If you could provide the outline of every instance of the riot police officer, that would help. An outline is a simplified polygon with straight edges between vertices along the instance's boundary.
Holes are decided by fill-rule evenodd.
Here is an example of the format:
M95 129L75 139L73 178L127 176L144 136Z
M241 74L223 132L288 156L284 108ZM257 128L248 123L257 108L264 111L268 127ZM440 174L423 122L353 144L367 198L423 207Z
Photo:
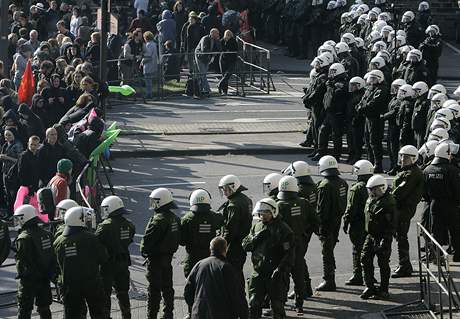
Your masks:
M339 177L338 163L334 157L330 156L323 156L319 162L319 173L324 177L318 185L318 191L317 212L319 220L319 235L322 247L323 271L323 277L324 281L315 289L318 291L335 291L336 287L335 280L335 269L336 267L334 255L334 249L337 242L340 229L341 220L346 208L348 187L347 183Z
M97 226L96 235L100 241L106 248L109 256L108 262L102 266L101 273L104 285L105 309L106 316L109 318L111 309L111 300L112 286L115 290L121 313L123 319L131 319L131 313L129 296L130 278L129 266L131 265L131 261L129 247L133 240L135 232L135 225L123 216L127 213L122 200L117 196L111 196L105 197L101 204L102 222Z
M413 145L406 145L401 148L399 152L400 159L400 171L394 181L392 194L394 195L396 201L397 217L396 238L398 245L399 265L392 277L397 278L411 276L413 269L410 261L409 250L409 244L407 236L410 226L410 222L416 211L416 208L421 199L424 186L423 173L417 165L418 151Z
M283 170L283 174L289 175L295 177L297 180L299 191L299 196L305 199L307 204L308 216L316 216L317 194L317 186L311 177L311 170L309 164L303 161L296 161ZM308 267L304 258L305 276L305 297L311 297L313 294ZM316 225L309 225L305 234L305 254L307 253L312 234L316 231ZM295 299L295 290L288 295L289 299Z
M348 78L351 78L359 75L359 65L357 59L352 55L351 50L351 49L347 43L343 42L340 42L336 44L335 48L337 55L338 59L340 62L344 67L348 76ZM350 35L352 34L348 33L346 33ZM354 37L353 40L354 42Z
M392 238L394 230L394 221L396 210L396 206L394 197L388 190L386 180L380 175L374 175L368 181L366 185L369 195L365 208L365 229L367 233L362 252L361 261L364 272L364 279L366 287L361 296L362 299L368 299L374 296L378 298L387 299L389 295L388 291L390 275L390 269L389 262L391 251ZM375 287L374 268L374 264L373 260L376 255L380 271L380 286L378 291Z
M53 227L54 231L53 236L54 234L54 239L58 238L62 233L64 230L65 226L64 219L66 211L70 209L71 208L80 206L73 200L71 199L66 199L61 201L56 205L55 214L53 222Z
M216 235L218 230L221 226L222 222L222 215L216 213L211 210L211 197L207 190L203 189L197 189L191 193L189 198L190 210L181 218L181 229L180 244L186 248L186 257L184 261L184 274L186 278L195 264L199 261L209 256L209 245L211 241Z
M20 230L16 243L16 247L17 251L16 258L17 278L19 279L18 288L18 319L30 319L33 308L34 300L41 319L51 319L51 314L50 307L52 300L50 282L54 274L56 264L54 252L52 248L52 234L38 227L39 220L36 214L36 209L30 205L22 205L15 210L14 215L14 221Z
M285 314L284 305L289 287L289 275L294 263L294 235L292 230L278 215L277 203L271 198L265 198L256 203L253 213L261 219L252 227L248 236L244 239L243 244L245 251L250 252L253 265L253 272L248 281L249 309L249 318L254 319L261 318L263 301L266 295L270 297L270 302L273 314L273 318L285 318Z
M427 223L436 240L442 245L448 244L448 233L451 239L454 250L454 261L460 261L460 255L459 229L460 222L458 217L459 213L459 200L458 195L460 191L460 170L455 166L450 163L450 157L453 156L453 145L448 143L441 143L436 148L434 153L435 157L431 163L425 168L423 172L426 190L430 203L430 216L431 222Z
M427 82L430 85L434 85L436 82L438 77L439 59L442 53L443 43L439 27L436 25L431 25L426 28L425 33L428 35L425 40L421 43L419 48L422 53L423 57L426 62L426 66L428 71Z
M248 189L242 185L238 177L234 175L226 175L219 180L219 192L228 199L217 211L222 211L223 217L223 225L220 231L220 235L228 242L227 260L235 267L235 270L239 275L242 287L244 287L243 267L246 259L246 254L242 247L242 240L248 235L252 225L252 200L242 192Z
M402 77L406 82L408 84L412 85L415 83L420 81L427 82L428 76L428 72L424 62L422 52L417 49L412 49L407 55L406 60L407 64L403 72Z
M388 90L384 80L384 74L379 70L374 70L369 73L366 81L368 85L361 101L358 106L358 112L366 116L365 136L368 154L368 158L375 166L375 172L378 173L383 171L382 167L383 147L382 149L383 129L383 121L380 115L383 114L387 107L388 101Z
M420 148L424 142L425 135L426 131L427 117L428 110L430 107L430 102L427 97L428 95L428 85L424 82L416 82L412 87L414 91L415 95L415 101L413 113L412 118L412 126L414 133L416 147Z
M349 157L347 162L351 164L361 158L364 141L365 119L363 114L357 112L357 108L365 92L365 81L360 77L354 77L349 82L349 99L347 102L347 115L346 119L347 131L347 141L349 148Z
M368 195L366 187L366 183L373 174L374 169L373 164L366 160L358 160L353 166L353 172L357 177L357 182L351 186L349 194L347 208L343 217L343 229L346 235L348 233L352 244L353 276L344 284L349 285L363 285L363 274L361 264L361 255L362 249L366 235L364 226L365 220L364 211Z
M64 304L64 312L66 318L79 318L85 309L85 301L88 306L91 317L96 318L103 318L105 314L104 311L104 290L100 270L101 266L105 264L108 259L108 254L105 248L100 242L95 234L87 231L86 226L86 210L82 207L72 207L65 214L64 220L65 226L62 234L54 242L54 248L56 255L59 268L59 273L58 282L62 290L62 296Z
M391 99L388 105L388 112L382 115L383 120L388 120L388 146L390 162L390 170L387 171L387 174L392 175L396 175L398 162L398 156L400 141L400 124L399 119L400 105L401 101L398 97L398 92L400 87L406 84L404 80L400 79L397 79L392 82L390 92Z
M399 101L399 115L398 113L399 121L398 121L400 128L400 145L414 145L414 132L412 126L412 118L414 107L414 97L415 93L411 85L407 84L403 84L399 89L397 94L397 98Z
M270 173L264 177L263 184L263 194L275 200L277 200L277 195L279 191L278 189L279 181L282 177L282 175L278 173Z
M297 180L291 176L284 176L279 183L279 188L277 208L280 215L294 233L295 255L294 265L291 271L294 283L295 299L295 307L298 314L303 313L303 301L306 293L305 284L305 263L304 258L306 251L307 244L306 240L307 230L310 226L315 224L315 216L307 211L307 205L306 200L298 196L298 190Z
M180 238L180 218L176 216L172 209L177 208L172 195L168 189L164 188L156 188L150 195L150 208L155 211L153 215L149 220L140 247L141 254L148 259L147 275L146 276L149 282L148 293L148 319L156 319L160 308L161 297L163 297L163 319L173 319L174 299L172 261L173 255L178 249Z
M323 122L319 130L319 151L317 155L312 158L312 160L319 160L323 156L327 154L327 150L329 137L332 131L333 138L332 136L334 146L333 151L333 155L339 160L342 152L342 137L344 132L343 123L344 122L347 108L348 89L347 80L347 75L344 66L339 63L333 63L329 69L328 78L326 85L326 91L323 100L325 115Z
M431 126L433 122L435 119L436 113L442 106L444 102L448 100L446 93L447 93L445 89L442 85L438 84L437 84L431 88L428 94L428 98L430 101L430 108L428 111L427 116L425 136L425 140L427 140L431 132ZM443 88L445 93L433 93L436 92L432 89L438 86L436 89L439 88L441 91Z

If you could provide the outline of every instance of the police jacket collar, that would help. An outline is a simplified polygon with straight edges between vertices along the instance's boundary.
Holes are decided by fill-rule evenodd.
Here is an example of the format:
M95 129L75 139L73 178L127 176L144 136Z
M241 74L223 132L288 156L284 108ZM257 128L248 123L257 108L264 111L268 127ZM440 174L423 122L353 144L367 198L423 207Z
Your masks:
M210 211L211 207L209 204L195 204L197 205L192 205L190 209L192 213L205 213Z
M294 192L283 191L278 193L277 198L283 200L287 200L294 199L298 198L298 193Z
M301 184L314 184L314 182L310 175L309 177L308 175L306 176L301 176L297 178L297 179L300 185Z
M66 225L62 234L63 234L63 236L67 237L73 234L81 232L86 228L79 226L68 226Z
M448 164L450 163L448 159L443 158L439 157L435 157L432 161L431 164L435 165L440 164Z

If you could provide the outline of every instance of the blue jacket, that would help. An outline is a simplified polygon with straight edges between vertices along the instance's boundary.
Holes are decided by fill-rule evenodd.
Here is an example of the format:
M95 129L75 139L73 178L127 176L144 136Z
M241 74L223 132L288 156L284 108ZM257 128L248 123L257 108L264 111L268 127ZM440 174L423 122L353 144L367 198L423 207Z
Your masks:
M176 23L170 10L164 10L162 14L162 21L158 22L156 26L159 33L158 37L159 43L163 44L164 43L169 40L171 40L174 44L175 46L176 38Z

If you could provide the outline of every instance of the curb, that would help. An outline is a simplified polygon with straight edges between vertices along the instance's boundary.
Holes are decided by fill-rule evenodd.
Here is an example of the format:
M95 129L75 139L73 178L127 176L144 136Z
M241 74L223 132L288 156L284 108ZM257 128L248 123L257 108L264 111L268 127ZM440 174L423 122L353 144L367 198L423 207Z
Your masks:
M272 148L250 148L228 149L197 149L161 150L156 150L152 149L148 150L143 150L125 151L112 149L111 154L113 158L123 158L156 157L169 157L192 156L221 155L255 155L278 154L282 153L283 154L305 154L312 149L310 148L291 148L276 147Z
M199 132L195 131L187 132L172 132L150 131L123 130L121 127L122 130L119 136L131 136L138 135L142 136L151 135L162 135L166 136L185 135L226 135L233 134L231 135L240 134L267 134L288 133L298 133L302 130L297 130L263 131L250 131L246 132L238 131L207 131Z

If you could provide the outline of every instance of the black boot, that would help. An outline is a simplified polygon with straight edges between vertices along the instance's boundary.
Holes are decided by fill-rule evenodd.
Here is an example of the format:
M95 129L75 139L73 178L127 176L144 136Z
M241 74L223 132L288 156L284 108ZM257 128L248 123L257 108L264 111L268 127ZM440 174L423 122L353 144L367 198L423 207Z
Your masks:
M305 299L309 298L309 297L313 296L313 293L311 285L311 281L309 278L307 281L306 279L305 285L306 283L305 295Z
M401 265L399 266L391 277L394 278L398 278L411 277L412 275L413 269L411 264L407 264L402 266Z
M316 288L316 291L336 291L336 285L334 280L324 280L323 282L319 284Z
M365 300L369 299L374 296L375 296L377 292L375 288L376 287L366 287L365 289L360 296L361 299L365 299Z
M345 282L345 285L352 286L362 286L363 284L363 280L362 276L360 276L356 274L354 274L349 280Z

